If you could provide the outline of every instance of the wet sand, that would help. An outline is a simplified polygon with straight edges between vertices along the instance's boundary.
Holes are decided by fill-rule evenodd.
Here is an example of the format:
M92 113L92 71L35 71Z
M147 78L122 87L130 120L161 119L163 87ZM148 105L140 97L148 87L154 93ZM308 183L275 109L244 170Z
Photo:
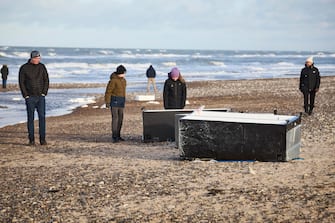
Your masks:
M113 145L110 130L111 115L109 110L97 108L104 104L102 98L86 108L78 108L70 115L47 118L47 146L28 147L26 124L21 124L0 128L0 222L335 222L335 161L334 157L335 141L335 77L322 77L320 91L316 97L316 105L314 115L302 117L301 159L288 162L241 162L185 161L180 159L178 151L173 143L166 142L154 143L142 143L142 123L141 108L162 109L162 101L159 97L160 105L133 101L135 94L129 94L125 112L125 118L122 134L127 141ZM188 83L188 108L197 108L203 104L207 108L231 107L233 111L256 112L272 112L276 108L279 114L298 115L302 110L303 97L298 90L298 79L271 79L265 80L213 81Z

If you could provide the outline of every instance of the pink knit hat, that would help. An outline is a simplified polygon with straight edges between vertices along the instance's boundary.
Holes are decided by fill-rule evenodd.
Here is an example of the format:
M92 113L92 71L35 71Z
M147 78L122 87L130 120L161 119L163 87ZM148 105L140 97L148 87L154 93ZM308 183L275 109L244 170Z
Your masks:
M175 67L171 70L170 74L171 78L178 78L180 74L180 72L177 67Z

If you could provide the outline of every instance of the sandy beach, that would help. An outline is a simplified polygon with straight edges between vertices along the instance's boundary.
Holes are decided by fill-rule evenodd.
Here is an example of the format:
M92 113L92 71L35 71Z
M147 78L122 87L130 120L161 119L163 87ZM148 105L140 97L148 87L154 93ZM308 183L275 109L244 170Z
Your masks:
M126 141L116 144L112 143L110 110L97 108L104 104L102 96L97 101L86 108L78 108L68 115L47 118L47 146L28 147L26 123L0 128L0 222L180 222L335 222L335 160L334 156L335 142L335 76L322 77L320 90L316 97L316 107L313 115L302 117L301 159L288 162L244 162L186 161L180 159L179 152L172 142L142 143L142 108L151 109L163 109L162 98L158 99L159 105L133 101L135 93L129 94L125 112L125 118L122 133ZM192 82L188 84L188 104L186 108L197 108L203 104L206 108L230 108L234 111L253 112L272 112L276 108L279 114L299 115L302 110L303 98L298 89L298 78L284 79ZM9 89L17 89L14 85Z

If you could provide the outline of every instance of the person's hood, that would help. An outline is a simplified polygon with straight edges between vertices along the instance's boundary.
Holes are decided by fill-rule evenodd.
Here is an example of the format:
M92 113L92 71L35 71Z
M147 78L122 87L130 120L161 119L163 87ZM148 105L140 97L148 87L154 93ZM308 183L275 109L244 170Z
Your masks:
M110 80L114 79L115 78L121 79L120 78L122 77L118 77L120 76L115 72L113 72L110 76Z

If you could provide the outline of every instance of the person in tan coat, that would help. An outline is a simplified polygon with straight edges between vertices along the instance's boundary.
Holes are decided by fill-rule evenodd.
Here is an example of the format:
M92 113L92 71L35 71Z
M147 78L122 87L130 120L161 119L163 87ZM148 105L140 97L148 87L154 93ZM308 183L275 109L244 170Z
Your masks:
M125 140L120 136L123 120L126 94L126 78L125 80L126 68L122 65L117 67L116 71L111 74L110 79L106 88L105 95L105 102L107 108L111 108L112 122L112 135L113 141L114 143Z

